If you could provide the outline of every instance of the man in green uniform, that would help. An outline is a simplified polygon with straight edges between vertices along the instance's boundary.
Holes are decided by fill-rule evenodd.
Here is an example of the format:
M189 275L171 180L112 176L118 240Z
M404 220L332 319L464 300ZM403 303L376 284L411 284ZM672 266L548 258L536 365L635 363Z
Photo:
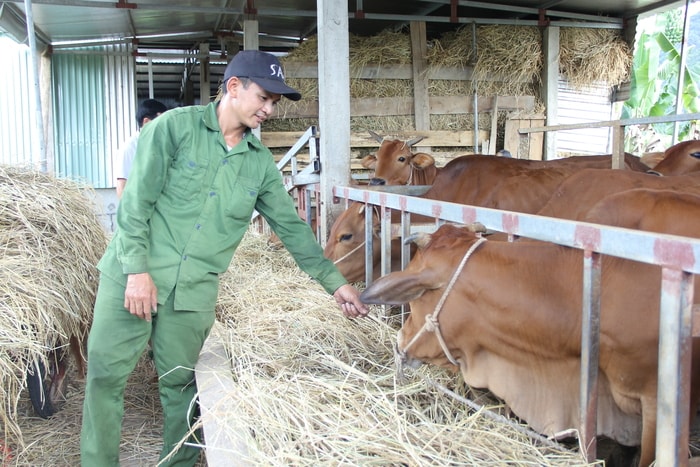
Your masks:
M257 210L275 231L302 270L319 282L335 299L345 316L353 318L367 315L368 309L360 300L358 292L324 255L309 226L299 218L269 150L250 132L270 116L282 96L299 101L301 94L286 85L280 63L272 54L256 51L240 51L226 67L221 101L204 106L192 106L169 110L142 130L137 148L138 153L116 215L118 228L99 265L101 276L88 343L88 365L81 439L81 463L86 467L118 466L124 387L150 338L164 416L162 460L189 431L196 392L193 370L204 342L214 322L219 276L225 271L250 222L253 211ZM196 463L200 450L184 445L164 465L192 466Z

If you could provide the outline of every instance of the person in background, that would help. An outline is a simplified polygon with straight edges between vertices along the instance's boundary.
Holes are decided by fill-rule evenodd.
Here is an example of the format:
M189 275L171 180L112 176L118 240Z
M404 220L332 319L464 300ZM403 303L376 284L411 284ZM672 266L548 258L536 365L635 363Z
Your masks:
M263 216L301 268L333 296L346 318L365 317L370 309L360 301L358 289L349 284L323 252L310 227L298 216L292 197L288 194L271 153L251 131L271 116L282 96L298 101L302 96L286 84L281 64L273 54L248 50L237 53L225 69L222 97L218 102L169 110L142 130L134 165L117 211L118 228L98 266L101 274L87 346L87 372L81 438L81 461L83 466L102 467L118 466L124 391L128 379L151 338L163 412L163 446L159 466L193 466L198 460L199 450L188 443L174 449L186 437L194 417L197 390L193 372L202 347L214 323L220 274L226 271L238 245L249 228L254 209Z
M155 99L146 99L139 105L136 117L139 131L126 142L118 153L115 167L116 187L117 198L121 198L132 164L136 152L138 139L142 128L148 123L163 113L168 110L165 104Z

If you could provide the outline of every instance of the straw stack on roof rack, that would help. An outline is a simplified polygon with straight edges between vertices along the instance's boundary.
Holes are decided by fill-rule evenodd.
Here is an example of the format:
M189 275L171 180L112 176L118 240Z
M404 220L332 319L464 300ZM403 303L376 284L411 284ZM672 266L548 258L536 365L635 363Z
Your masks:
M574 89L584 89L593 85L602 83L610 87L621 84L629 78L633 59L631 49L621 36L619 31L604 29L582 28L562 28L560 34L560 72Z
M405 387L395 383L392 348L397 327L386 323L396 318L373 318L346 320L330 296L298 269L286 251L275 250L267 244L267 238L251 231L247 234L233 259L232 266L222 278L217 310L218 320L224 324L225 345L231 358L235 391L221 395L222 404L234 401L235 413L222 413L221 420L233 421L231 438L249 438L248 458L240 458L252 465L304 466L333 465L480 465L484 463L519 465L587 465L580 455L562 448L539 446L510 423L498 423L470 410L462 403L429 385L424 378L429 378L463 396L469 395L499 411L499 402L467 389L459 377L434 367L424 367ZM206 411L216 413L216 406Z
M83 337L90 323L97 282L97 272L95 266L106 246L106 234L97 217L91 198L87 197L89 189L74 182L31 170L14 167L0 166L0 308L2 315L1 325L0 366L2 381L0 392L3 402L0 412L5 440L21 444L22 436L16 422L17 405L25 385L28 366L35 359L45 360L48 352L59 346L67 345L70 336Z
M473 67L471 80L429 80L429 92L430 96L455 96L470 97L475 89L479 96L518 96L531 95L539 98L540 79L543 62L542 37L540 29L532 26L486 25L476 27L477 48L473 48L472 26L468 24L428 42L426 60L430 69ZM574 88L584 88L593 84L616 85L628 78L631 61L630 49L617 32L605 29L561 27L560 71ZM411 45L408 30L384 31L374 37L349 36L350 65L350 94L352 98L409 98L413 97L413 79L360 79L361 71L368 67L386 67L390 65L406 65L411 63ZM289 84L301 91L303 98L298 102L282 101L279 107L281 117L265 122L264 131L302 131L318 122L316 118L284 118L286 113L292 114L297 107L318 99L317 79L288 77ZM414 128L413 115L371 116L351 116L351 130L360 132L369 129L382 133L404 131ZM431 119L431 130L466 130L474 128L473 114L432 114ZM312 36L282 60L283 64L317 62L317 38ZM537 101L536 112L544 111L543 104Z

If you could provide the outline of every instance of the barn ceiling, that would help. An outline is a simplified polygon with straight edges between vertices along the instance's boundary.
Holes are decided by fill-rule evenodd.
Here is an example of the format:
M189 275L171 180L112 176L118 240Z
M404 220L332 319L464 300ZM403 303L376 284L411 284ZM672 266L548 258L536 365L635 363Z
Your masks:
M148 97L148 61L145 57L150 53L156 98L174 98L181 92L180 85L185 67L181 55L199 51L202 44L207 44L212 55L211 80L215 85L232 53L242 48L244 19L256 19L258 23L260 49L283 53L292 49L305 39L316 34L316 0L31 0L29 14L26 10L26 1L0 1L0 30L25 43L27 36L26 17L32 18L39 45L50 45L56 54L62 49L79 45L131 42L136 47L139 96ZM679 0L511 0L500 3L457 0L412 1L376 0L369 2L348 0L349 33L359 35L374 35L386 29L400 30L413 20L426 21L428 40L465 24L518 24L523 25L570 24L620 28L631 18L659 8L684 4ZM166 52L181 54L170 59L161 57Z

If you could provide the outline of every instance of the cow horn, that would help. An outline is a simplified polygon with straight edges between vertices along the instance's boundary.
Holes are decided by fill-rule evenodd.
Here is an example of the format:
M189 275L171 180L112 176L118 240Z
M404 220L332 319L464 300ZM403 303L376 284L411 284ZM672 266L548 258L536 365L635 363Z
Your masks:
M467 226L468 230L475 233L486 233L487 229L482 223L478 222L473 222Z
M420 136L418 137L417 137L407 141L405 144L410 147L416 144L421 141L426 137L424 136Z
M419 248L423 248L429 243L431 239L431 235L427 233L423 232L417 232L410 235L404 239L404 244L407 244L411 242L415 243Z
M369 134L378 142L381 144L382 143L384 138L371 130L368 130Z

